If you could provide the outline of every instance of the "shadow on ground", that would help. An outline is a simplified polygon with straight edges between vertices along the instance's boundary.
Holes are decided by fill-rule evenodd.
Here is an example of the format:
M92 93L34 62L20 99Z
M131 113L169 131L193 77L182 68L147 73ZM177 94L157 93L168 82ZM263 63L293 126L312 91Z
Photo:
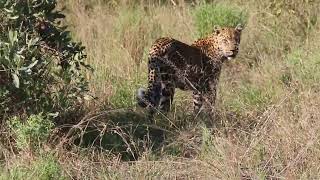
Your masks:
M140 111L129 109L122 109L120 110L113 110L100 112L82 121L81 128L77 132L78 136L72 143L84 148L93 147L108 151L120 155L122 160L137 160L146 152L150 152L156 154L160 153L164 150L171 155L190 157L196 156L197 150L193 151L192 156L186 155L186 151L185 147L193 147L196 149L200 147L202 142L202 135L204 128L209 129L213 136L217 131L221 132L227 130L227 134L231 128L234 131L246 129L247 132L255 123L247 117L242 116L238 114L229 112L218 112L213 116L202 115L196 117L190 114L181 112L177 112L178 115L174 115L174 119L170 113L169 117L159 116L151 123L146 114Z
M130 110L113 110L93 117L83 124L81 130L77 131L81 135L73 141L77 145L83 147L94 147L110 151L115 154L119 154L123 160L136 160L141 156L143 152L156 150L160 148L164 142L166 137L170 132L170 131L162 127L152 124L146 117L144 113L134 111L129 109Z

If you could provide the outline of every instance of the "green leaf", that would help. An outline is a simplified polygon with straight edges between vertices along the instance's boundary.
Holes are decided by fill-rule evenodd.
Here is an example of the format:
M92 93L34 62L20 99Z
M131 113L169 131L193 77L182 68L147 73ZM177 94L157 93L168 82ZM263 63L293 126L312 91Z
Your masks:
M35 61L26 68L30 69L35 66L38 62L38 60Z
M86 94L85 96L84 94L84 98L86 101L90 101L94 99L94 97L88 94Z
M19 18L19 16L12 16L7 18L10 18L8 19L15 20Z
M37 37L35 38L30 39L27 43L28 49L30 49L30 47L36 45L40 38Z
M74 60L77 61L79 60L79 53L76 53L74 57Z
M16 73L12 73L13 81L14 84L16 88L19 88L20 84L19 78L17 74Z
M4 8L2 9L9 13L12 13L14 11L11 9Z
M30 66L20 68L19 70L24 71L29 70L35 66L38 62L38 60L35 61L29 65Z
M59 116L59 112L54 112L56 113L48 113L48 116L55 118Z
M12 45L16 42L18 41L17 36L17 31L11 31L10 29L9 34L9 40Z

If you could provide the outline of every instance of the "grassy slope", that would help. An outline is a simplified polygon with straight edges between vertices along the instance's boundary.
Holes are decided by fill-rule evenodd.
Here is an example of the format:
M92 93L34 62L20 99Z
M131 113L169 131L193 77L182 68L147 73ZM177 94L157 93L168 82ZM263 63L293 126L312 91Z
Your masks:
M207 119L194 119L188 115L190 99L187 92L178 92L173 112L166 118L158 117L159 126L171 132L157 151L151 151L152 138L145 138L142 149L137 142L131 142L138 150L139 160L132 162L120 162L116 156L96 149L74 151L77 153L67 153L58 149L51 149L57 155L64 177L95 179L121 179L125 177L133 179L140 179L160 177L175 178L197 178L238 179L242 177L262 179L266 178L309 179L319 178L320 150L320 117L319 106L320 73L318 65L320 61L320 29L319 24L310 29L314 13L319 11L319 4L299 3L295 1L285 1L289 7L279 1L259 1L227 0L249 11L248 23L243 33L239 56L236 60L225 65L220 84L217 106L218 112L214 123ZM96 70L93 75L89 74L91 92L99 98L96 106L102 110L106 107L123 108L131 108L135 111L141 111L134 108L134 93L137 87L146 86L146 54L151 43L160 36L170 36L188 43L196 39L197 35L192 16L193 8L183 2L179 6L166 5L160 6L146 3L134 7L122 4L111 8L96 2L70 0L66 4L69 23L75 36L85 44L90 62ZM30 163L40 161L23 155L27 161L11 160L7 167L23 167ZM128 114L118 120L136 123L142 119L138 116ZM30 172L28 177L42 177ZM111 117L106 117L98 120L103 121ZM208 122L206 127L203 122Z

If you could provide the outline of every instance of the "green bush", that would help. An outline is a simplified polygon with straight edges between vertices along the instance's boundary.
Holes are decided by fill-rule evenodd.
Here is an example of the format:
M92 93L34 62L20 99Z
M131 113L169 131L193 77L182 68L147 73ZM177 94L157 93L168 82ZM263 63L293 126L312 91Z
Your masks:
M6 172L4 171L0 171L0 179L20 180L29 179L34 179L45 180L56 179L58 180L67 179L64 175L63 177L62 169L56 158L51 155L44 155L39 157L35 160L30 163L23 162L19 163L17 163Z
M62 175L62 170L59 163L57 161L52 155L46 155L46 156L39 158L33 165L33 173L37 179L41 179L45 180L52 179L66 179L60 175ZM30 175L32 175L31 173Z
M49 134L53 127L53 123L47 118L46 118L41 114L37 115L31 115L25 122L21 122L21 119L20 119L16 117L11 118L11 119L8 124L14 134L15 140L18 148L20 149L24 149L37 150L39 146L44 143L47 139L49 135Z
M5 0L0 2L0 85L0 114L19 114L27 112L27 114L36 114L42 112L59 112L60 115L77 110L79 106L83 101L87 91L87 83L83 75L83 69L91 68L84 63L86 56L84 53L84 47L79 43L73 42L65 26L62 26L60 21L65 16L59 11L55 10L56 6L56 0Z
M198 32L198 35L201 37L206 35L211 32L214 28L215 26L218 27L234 27L239 24L244 25L245 25L248 17L248 14L243 10L238 7L230 5L224 4L210 4L204 3L206 4L201 5L195 9L194 16L195 24L197 28Z

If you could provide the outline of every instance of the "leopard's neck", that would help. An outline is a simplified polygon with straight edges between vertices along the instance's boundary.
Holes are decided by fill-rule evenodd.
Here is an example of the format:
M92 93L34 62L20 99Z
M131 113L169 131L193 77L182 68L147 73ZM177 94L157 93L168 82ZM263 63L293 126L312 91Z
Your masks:
M209 36L209 37L197 40L190 46L200 49L202 53L203 53L210 58L210 64L218 64L223 63L226 58L220 53L220 49L218 47L217 43L213 38Z

